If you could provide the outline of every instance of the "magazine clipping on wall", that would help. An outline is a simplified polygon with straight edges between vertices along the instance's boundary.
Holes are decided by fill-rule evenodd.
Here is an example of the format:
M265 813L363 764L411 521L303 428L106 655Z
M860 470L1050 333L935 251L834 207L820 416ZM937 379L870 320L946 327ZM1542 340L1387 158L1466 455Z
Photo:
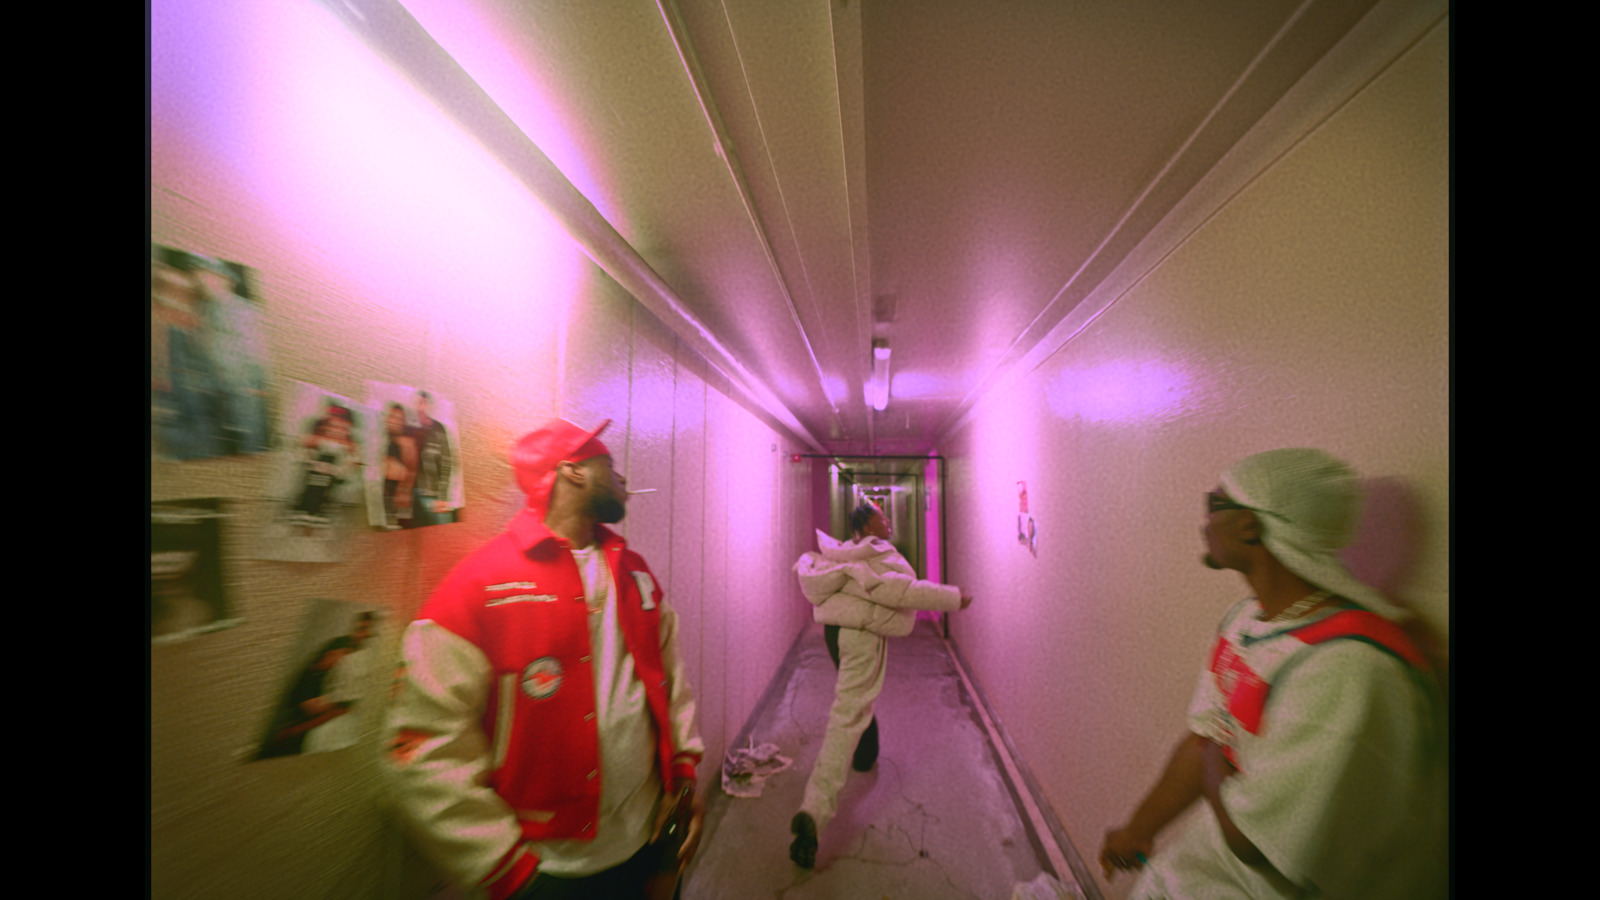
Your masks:
M371 720L370 709L382 705L371 703L382 610L330 599L317 599L285 668L282 692L264 729L253 759L262 759L344 749L359 742Z
M222 524L227 515L219 498L151 502L151 556L149 607L151 643L171 642L236 625L240 620L230 616L222 554Z
M269 492L269 514L262 526L257 554L264 559L310 562L335 562L341 558L343 545L358 522L357 508L361 502L361 471L364 459L364 429L371 416L367 410L349 399L311 384L293 382L285 399L279 459Z
M152 243L151 274L151 381L152 453L163 459L184 460L267 452L271 445L268 393L268 359L255 273L246 266Z
M368 382L368 404L373 413L368 429L366 479L368 520L373 527L389 530L455 523L464 504L464 483L453 402L426 388L379 382Z

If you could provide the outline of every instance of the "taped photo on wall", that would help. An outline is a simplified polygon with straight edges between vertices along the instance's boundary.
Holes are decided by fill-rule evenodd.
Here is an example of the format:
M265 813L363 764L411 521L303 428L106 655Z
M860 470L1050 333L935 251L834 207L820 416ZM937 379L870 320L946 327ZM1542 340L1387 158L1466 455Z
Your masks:
M247 266L153 243L151 261L151 403L153 452L162 459L185 460L265 452L270 449L268 356L255 275Z
M224 521L228 518L221 499L211 498L151 503L151 559L149 605L150 635L153 643L172 642L239 624L230 614L222 554Z
M350 399L316 385L294 381L285 404L276 470L268 492L270 511L258 537L256 553L259 558L303 562L334 562L340 560L352 529L358 527L366 426L371 416L368 410Z
M285 670L283 691L262 736L254 758L261 759L343 749L359 743L370 724L371 697L382 693L373 683L382 610L331 599L315 600Z

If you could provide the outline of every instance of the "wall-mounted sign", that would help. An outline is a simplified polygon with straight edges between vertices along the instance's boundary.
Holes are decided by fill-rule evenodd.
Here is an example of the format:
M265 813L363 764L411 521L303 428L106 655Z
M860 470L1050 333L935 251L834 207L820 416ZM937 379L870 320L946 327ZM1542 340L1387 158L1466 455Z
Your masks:
M1019 497L1019 505L1017 521L1017 537L1019 544L1027 546L1032 554L1036 556L1037 552L1037 530L1035 521L1029 512L1029 508L1026 481L1018 481Z

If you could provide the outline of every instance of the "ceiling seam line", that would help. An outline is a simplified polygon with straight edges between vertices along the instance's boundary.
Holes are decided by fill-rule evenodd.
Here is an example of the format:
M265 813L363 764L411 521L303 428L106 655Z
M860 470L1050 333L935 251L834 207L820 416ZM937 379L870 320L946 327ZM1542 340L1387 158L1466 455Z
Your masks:
M864 350L870 359L875 324L869 296L867 305L862 304L861 268L857 253L854 218L851 212L850 156L848 151L839 68L837 19L830 4L830 47L841 164L843 172L846 220L848 227L852 281L852 299L855 306L858 350ZM875 447L875 433L871 405L867 404L867 437L869 447ZM864 239L870 241L870 228ZM869 295L872 289L869 281L867 288ZM866 156L863 148L863 165ZM863 128L863 145L865 140Z
M801 440L821 449L821 443L761 379L756 378L684 304L672 287L665 282L570 180L398 0L346 0L330 5L349 28L416 82L421 91L488 149L513 177L517 178L557 220L570 239L608 276L660 319L686 329L698 353L735 388Z
M782 179L773 160L757 102L751 87L742 51L725 2L719 2L741 74L762 143L762 151L776 186L779 200L816 318L820 323L824 318L817 306L815 289L810 280L805 255L798 243L797 230L788 207ZM771 247L771 239L754 208L753 200L748 196L748 184L743 180L741 172L736 185L763 243L763 247L790 312L792 320L807 350L817 374L819 388L833 413L835 427L841 434L845 430L838 405L825 389L826 377L808 333L799 316L792 293L782 275ZM822 339L833 349L825 331ZM725 149L724 162L732 164Z
M799 318L791 295L771 248L771 242L750 197L748 187L736 162L736 157L724 132L719 115L708 100L709 88L704 85L696 60L692 58L692 45L687 51L688 39L682 32L675 0L657 0L657 4L696 98L709 127L717 148L778 287L791 314L791 318L817 374L820 390L823 373L810 338ZM823 393L834 413L836 427L842 427L837 405Z

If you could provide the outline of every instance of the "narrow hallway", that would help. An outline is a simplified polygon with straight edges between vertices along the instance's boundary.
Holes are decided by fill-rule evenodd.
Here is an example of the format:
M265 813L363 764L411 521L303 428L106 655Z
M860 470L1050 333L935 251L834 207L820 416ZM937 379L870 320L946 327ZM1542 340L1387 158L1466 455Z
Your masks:
M877 765L867 773L851 773L839 800L839 814L820 837L815 870L798 868L788 857L790 819L797 810L825 732L835 677L820 625L812 624L792 649L781 679L754 714L752 731L735 745L774 743L793 765L768 779L759 798L736 798L708 785L707 836L685 879L682 900L847 898L851 900L1008 900L1018 885L1034 881L1050 867L1011 791L976 705L933 621L922 619L910 636L890 640L888 671L876 709L882 744ZM1076 885L1068 871L1060 876L1072 898Z
M433 617L514 523L551 530L536 510L565 462L599 476L568 481L644 566L611 567L620 646L646 650L668 607L676 614L677 659L697 700L703 754L694 770L708 815L683 900L1044 900L1022 885L1060 878L1070 900L1129 900L1135 879L1102 871L1106 831L1130 823L1187 734L1187 716L1226 615L1258 590L1244 571L1276 556L1262 534L1267 508L1221 483L1245 459L1274 449L1320 449L1347 466L1365 500L1342 508L1339 547L1316 538L1314 560L1411 613L1420 654L1439 678L1442 766L1452 787L1454 686L1454 6L1444 0L925 2L925 0L148 0L147 7L147 895L162 900L498 900L547 874L609 871L652 821L636 810L600 828L599 796L643 739L642 715L659 738L672 719L671 688L584 646L590 596L570 533L557 587L514 571L459 607L459 634ZM978 599L948 621L892 640L878 714L883 743L874 769L848 775L811 870L789 859L790 830L825 734L835 676L795 560L846 534L860 500L874 500L922 578ZM1328 878L1378 877L1401 855L1391 808L1413 805L1453 826L1453 797L1427 802L1331 774L1349 765L1318 706L1302 730L1329 737L1308 765L1328 786L1262 778L1264 802L1308 835L1276 853L1295 889L1376 900L1376 892L1332 889ZM1315 698L1351 721L1388 709L1383 731L1433 735L1435 711L1363 666L1375 703ZM718 769L729 752L768 742L792 762L751 799L724 795ZM543 458L534 474L518 441L560 419L599 438L602 458ZM445 684L416 662L437 656L477 714L402 715L400 699ZM1400 827L1431 862L1432 900L1453 888L1454 833ZM1237 860L1202 801L1187 814L1207 824L1195 871ZM1222 560L1211 554L1211 521L1243 526ZM1249 661L1232 653L1213 684L1237 690ZM1189 843L1174 820L1145 859ZM1254 826L1262 844L1288 843L1275 822ZM663 741L665 776L690 739ZM440 783L474 802L434 804Z

